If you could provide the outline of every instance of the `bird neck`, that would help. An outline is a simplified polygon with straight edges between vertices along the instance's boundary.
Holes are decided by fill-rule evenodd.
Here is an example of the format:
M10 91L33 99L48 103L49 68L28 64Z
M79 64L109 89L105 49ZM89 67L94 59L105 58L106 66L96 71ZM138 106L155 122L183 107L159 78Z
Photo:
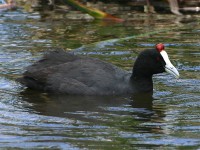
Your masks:
M144 76L138 75L134 75L134 73L133 73L130 79L130 83L133 89L134 93L153 93L153 86L152 75L150 76Z

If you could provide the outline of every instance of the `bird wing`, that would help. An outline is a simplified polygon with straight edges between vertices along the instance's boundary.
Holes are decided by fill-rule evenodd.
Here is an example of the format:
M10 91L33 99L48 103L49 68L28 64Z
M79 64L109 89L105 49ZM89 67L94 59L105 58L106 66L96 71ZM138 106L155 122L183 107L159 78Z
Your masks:
M95 58L91 58L78 56L67 53L57 52L55 53L51 53L47 55L42 59L35 64L27 68L27 70L24 74L23 83L29 87L39 89L51 91L56 91L64 93L77 94L89 94L93 95L98 92L102 92L103 93L115 91L115 87L114 84L118 84L115 82L122 82L125 71L109 63L100 60Z

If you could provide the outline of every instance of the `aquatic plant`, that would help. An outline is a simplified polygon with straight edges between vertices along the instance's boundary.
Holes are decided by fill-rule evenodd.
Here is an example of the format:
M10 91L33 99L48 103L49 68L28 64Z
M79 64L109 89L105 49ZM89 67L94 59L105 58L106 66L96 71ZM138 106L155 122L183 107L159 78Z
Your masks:
M112 20L113 21L119 22L123 22L124 20L120 18L116 17L102 11L95 8L89 7L84 5L77 1L73 0L64 0L66 3L78 9L83 12L87 13L96 19Z

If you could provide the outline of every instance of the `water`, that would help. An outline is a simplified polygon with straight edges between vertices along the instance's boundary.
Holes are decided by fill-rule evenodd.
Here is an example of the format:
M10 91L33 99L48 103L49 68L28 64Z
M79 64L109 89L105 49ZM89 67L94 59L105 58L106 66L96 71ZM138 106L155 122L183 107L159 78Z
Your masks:
M0 79L0 148L5 149L116 149L200 149L200 91L200 74L199 57L200 19L198 15L185 18L178 18L172 15L158 15L150 16L139 14L142 17L134 17L125 23L119 24L97 21L75 21L64 19L41 18L38 13L28 13L17 11L12 12L2 12L0 19L0 68L1 72ZM109 97L77 96L55 95L28 90L15 81L25 70L24 68L37 60L52 47L60 47L69 50L75 49L77 54L88 55L108 61L127 70L131 70L132 65L139 51L146 48L151 48L154 44L161 42L166 43L166 49L173 63L179 70L181 78L177 80L168 74L162 74L154 76L154 94L153 99L146 97L123 97L115 96ZM103 44L91 45L93 42L104 41ZM122 38L121 40L108 40Z

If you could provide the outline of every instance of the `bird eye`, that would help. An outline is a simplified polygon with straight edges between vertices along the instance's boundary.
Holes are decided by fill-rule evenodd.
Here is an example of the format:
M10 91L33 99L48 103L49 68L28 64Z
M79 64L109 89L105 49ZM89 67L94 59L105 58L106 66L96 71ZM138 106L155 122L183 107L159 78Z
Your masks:
M157 57L156 60L159 61L160 61L160 57Z

